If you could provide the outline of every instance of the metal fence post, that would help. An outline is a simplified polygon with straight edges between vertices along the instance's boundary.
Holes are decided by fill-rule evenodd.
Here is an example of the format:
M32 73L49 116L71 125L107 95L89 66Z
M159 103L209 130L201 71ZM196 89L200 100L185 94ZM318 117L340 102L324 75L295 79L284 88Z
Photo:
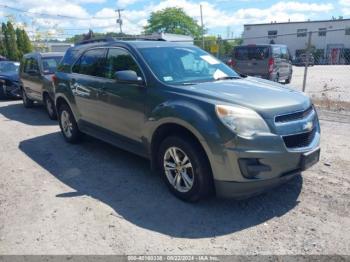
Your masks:
M305 68L304 71L303 84L302 91L305 92L306 87L306 83L308 68L310 58L311 44L312 32L310 32L312 31L308 32L308 40L306 54Z

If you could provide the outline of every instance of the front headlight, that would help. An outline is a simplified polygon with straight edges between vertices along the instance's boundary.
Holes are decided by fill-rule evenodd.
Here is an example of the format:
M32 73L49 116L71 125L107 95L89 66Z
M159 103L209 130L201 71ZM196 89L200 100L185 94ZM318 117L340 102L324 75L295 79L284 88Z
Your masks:
M270 133L269 127L267 126L266 122L262 119L260 115L253 110L246 108L238 106L216 105L215 109L217 115L222 122L226 126L235 133L241 136L250 137L258 133Z

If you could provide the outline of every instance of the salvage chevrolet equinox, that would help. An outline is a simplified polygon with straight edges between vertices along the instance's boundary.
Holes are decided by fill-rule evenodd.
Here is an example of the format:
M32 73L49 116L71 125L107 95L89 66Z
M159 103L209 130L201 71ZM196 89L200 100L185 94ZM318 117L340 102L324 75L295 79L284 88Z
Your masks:
M158 171L171 191L178 197L187 201L195 201L213 194L226 197L243 198L254 195L280 184L296 176L319 160L320 128L316 111L308 97L300 92L292 90L271 81L240 75L214 57L195 46L159 41L138 41L97 40L80 43L68 49L58 68L54 78L55 104L62 133L67 142L74 143L79 141L82 133L88 134L149 159L154 170Z

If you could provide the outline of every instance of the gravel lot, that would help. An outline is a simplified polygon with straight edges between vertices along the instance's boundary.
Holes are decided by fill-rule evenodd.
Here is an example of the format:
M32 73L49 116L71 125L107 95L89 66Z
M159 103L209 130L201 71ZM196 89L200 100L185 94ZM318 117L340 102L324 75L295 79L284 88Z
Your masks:
M340 109L345 108L350 110L350 86L349 82L350 78L350 65L317 65L308 68L306 91L313 99L317 103L327 108ZM293 77L290 86L298 90L302 90L304 71L304 67L299 67L293 66Z
M173 197L155 174L151 172L147 161L89 137L80 145L69 145L64 142L56 123L48 119L42 107L24 109L20 101L0 101L0 254L214 254L335 254L350 255L350 137L350 115L321 111L322 141L322 154L320 163L290 182L268 193L248 200L240 201L213 199L195 204L184 203Z

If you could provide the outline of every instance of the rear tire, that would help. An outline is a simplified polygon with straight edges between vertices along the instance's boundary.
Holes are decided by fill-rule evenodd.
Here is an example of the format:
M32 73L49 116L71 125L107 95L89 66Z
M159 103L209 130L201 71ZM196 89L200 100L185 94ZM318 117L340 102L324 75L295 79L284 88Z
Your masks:
M28 98L28 96L27 96L24 88L22 88L22 96L23 104L25 108L29 108L33 107L34 101Z
M161 171L161 175L169 189L175 196L185 201L194 202L209 196L213 191L213 182L211 170L208 160L202 148L192 139L188 137L171 136L164 139L159 148L157 158L159 170Z
M70 108L67 104L62 104L59 108L58 118L59 122L59 125L64 138L68 143L70 143L74 144L80 142L81 140L82 135L79 129L76 121L72 112Z
M48 94L45 94L44 97L44 105L50 119L53 120L57 120L57 115L53 100L52 100Z
M291 76L290 76L285 80L285 84L290 84L291 80Z

